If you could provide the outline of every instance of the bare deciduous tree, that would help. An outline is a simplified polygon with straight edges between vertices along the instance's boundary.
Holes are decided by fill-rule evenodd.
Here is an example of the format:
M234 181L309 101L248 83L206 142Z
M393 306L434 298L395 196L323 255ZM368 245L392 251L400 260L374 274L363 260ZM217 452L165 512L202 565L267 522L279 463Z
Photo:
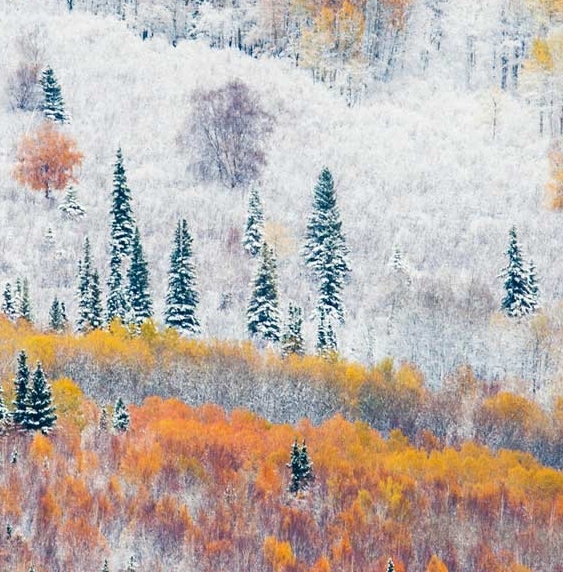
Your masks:
M16 41L17 48L20 58L17 68L12 72L8 78L8 88L10 107L15 110L18 109L26 111L32 111L37 107L40 95L39 82L41 69L43 65L44 53L43 31L38 26L30 30L21 32Z
M210 90L199 89L193 92L191 99L193 110L187 124L180 137L181 141L194 150L193 170L200 180L219 180L229 188L245 185L257 178L266 162L264 148L273 128L273 117L263 109L258 94L250 90L247 85L238 80L232 80L222 88Z

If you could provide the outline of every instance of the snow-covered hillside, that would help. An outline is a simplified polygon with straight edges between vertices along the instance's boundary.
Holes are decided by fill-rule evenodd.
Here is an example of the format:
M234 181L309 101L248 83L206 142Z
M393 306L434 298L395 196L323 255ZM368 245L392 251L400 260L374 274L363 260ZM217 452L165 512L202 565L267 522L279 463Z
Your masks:
M377 84L358 106L349 107L339 93L311 80L311 74L283 59L254 59L238 51L210 49L203 40L182 41L175 47L158 35L145 42L121 20L74 11L69 14L63 3L29 0L9 0L0 4L0 106L0 284L17 276L29 278L35 316L45 322L50 301L55 294L66 301L73 316L77 263L86 234L92 240L95 263L107 278L111 177L116 147L122 145L137 218L146 247L157 314L161 318L173 228L178 217L186 217L193 232L201 298L200 313L204 337L245 338L245 313L254 267L240 245L247 204L246 193L195 183L187 169L191 153L177 144L178 135L190 111L189 94L196 87L218 86L238 77L260 93L265 107L277 118L261 187L271 237L277 242L282 307L291 299L304 305L306 317L313 313L315 292L305 273L299 253L316 177L324 164L335 176L344 229L351 251L352 277L344 292L348 321L337 333L343 355L367 362L388 355L414 360L435 380L458 364L468 362L489 375L530 374L538 364L521 356L531 338L493 317L500 303L503 283L496 277L504 265L509 226L517 225L522 242L539 270L543 305L553 305L561 295L561 216L543 208L544 186L549 177L547 151L550 141L538 132L538 111L528 94L497 88L487 56L502 3L498 0L443 2L442 47L421 67L420 52L429 47L430 14L422 0L414 4L401 72L388 82ZM10 110L5 79L16 63L15 40L20 32L37 26L42 29L48 63L56 70L72 121L66 129L76 138L85 158L77 189L88 216L78 223L62 219L54 202L18 186L11 177L17 141L40 117ZM458 32L470 28L477 39L475 73L469 80ZM395 246L401 249L410 268L412 287L399 283L389 264ZM311 350L314 344L315 325L309 320L305 331ZM52 248L43 240L49 226L53 229L57 244ZM221 299L232 293L233 305L221 311Z

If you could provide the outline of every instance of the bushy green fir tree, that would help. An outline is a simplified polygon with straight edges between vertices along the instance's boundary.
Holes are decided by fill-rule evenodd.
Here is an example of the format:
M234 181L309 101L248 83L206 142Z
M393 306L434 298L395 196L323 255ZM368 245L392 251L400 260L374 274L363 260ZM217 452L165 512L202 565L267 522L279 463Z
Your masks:
M105 559L103 565L103 567L101 572L109 572L109 567L107 559Z
M288 310L288 316L281 342L282 346L282 355L287 356L291 354L294 354L302 356L305 352L304 347L304 341L302 332L303 316L302 308L299 307L290 302Z
M292 446L290 462L287 466L291 471L291 480L288 488L289 492L296 494L307 489L314 479L313 464L309 458L305 442L305 440L300 448L296 438Z
M172 252L170 259L170 267L168 275L168 289L166 297L165 324L169 327L176 328L189 334L199 333L200 325L196 312L199 300L199 294L196 287L195 269L192 260L192 239L189 233L186 220L182 220L177 223Z
M78 270L78 290L77 294L78 302L78 312L77 329L81 332L85 332L103 327L103 314L102 299L99 281L99 276L97 270L93 269L92 264L89 239L85 238L83 258L79 261Z
M27 279L23 279L21 283L21 289L18 296L19 300L19 305L17 309L17 313L19 318L23 319L31 323L32 322L31 305L29 291L29 284Z
M517 232L516 227L511 227L509 234L509 245L506 253L508 257L508 265L503 270L500 276L504 278L504 282L505 296L501 305L501 311L511 318L519 319L534 312L538 305L537 294L537 289L535 294L532 293L532 288L536 288L536 279L534 270L533 284L530 284L529 273L524 264L521 248L517 238Z
M123 282L122 271L122 258L117 249L113 249L110 261L110 272L107 285L108 287L108 295L106 305L106 319L109 324L115 319L118 319L124 322L128 311L128 303Z
M112 198L112 204L110 213L111 221L111 239L110 246L112 254L116 253L121 257L130 254L132 245L135 228L135 221L133 215L131 204L131 192L128 186L121 148L118 148L116 156L116 162L114 166Z
M42 110L45 118L55 122L64 123L67 119L65 112L63 99L60 86L51 67L47 67L43 72L40 82L43 90L43 97Z
M17 314L13 297L12 293L11 284L7 282L4 289L3 294L1 311L12 321L15 321L17 318Z
M247 328L250 335L263 341L276 342L280 341L280 322L277 281L277 266L274 252L265 242L262 247L261 260L254 280L252 292L247 311Z
M250 190L247 218L244 236L242 242L244 248L252 257L256 257L260 253L264 239L264 219L263 210L258 189L255 187Z
M152 302L149 290L149 277L148 264L145 258L138 228L136 228L134 233L130 265L128 271L128 290L127 295L129 303L132 323L139 325L153 316Z
M327 316L321 308L318 312L318 317L317 342L316 346L318 354L324 357L331 358L337 355L338 350L336 336L332 323L330 314Z
M531 299L531 312L533 313L537 311L540 307L539 298L539 292L537 272L534 262L530 259L528 270L528 285L530 293Z
M17 363L17 369L16 376L14 380L15 398L13 402L13 407L12 418L14 423L19 426L23 426L26 420L29 401L29 394L30 372L27 363L27 354L23 350L18 354Z
M67 324L66 309L64 303L59 301L56 295L51 305L49 313L49 328L56 332L63 332L67 328Z
M66 219L77 220L83 217L86 213L85 209L79 204L77 196L77 191L73 186L69 186L61 203L58 208Z
M37 362L28 395L28 405L25 418L22 424L25 429L29 430L40 431L46 435L55 425L57 420L56 409L52 402L52 394L50 385L48 384L40 362Z
M388 560L386 572L395 572L395 569L394 564L391 558L388 559Z
M117 431L123 432L127 431L130 425L130 417L129 412L122 398L120 396L116 402L112 419L112 424L113 428Z
M342 225L336 199L333 177L327 168L323 168L320 174L314 190L314 196L312 210L308 220L305 242L303 252L306 263L311 270L319 290L319 296L318 307L328 313L333 311L340 321L344 321L344 306L341 298L341 294L345 280L351 271L348 260L348 250L342 230Z

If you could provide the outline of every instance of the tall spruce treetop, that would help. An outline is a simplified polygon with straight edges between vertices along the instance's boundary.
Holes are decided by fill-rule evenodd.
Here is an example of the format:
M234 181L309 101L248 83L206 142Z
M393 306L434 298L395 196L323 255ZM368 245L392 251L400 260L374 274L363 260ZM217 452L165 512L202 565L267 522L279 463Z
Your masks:
M64 103L61 92L60 86L51 67L47 67L42 73L41 84L43 91L43 99L42 110L45 118L55 122L64 123L67 119L64 109Z
M130 415L128 410L122 398L120 396L116 402L112 419L112 425L115 430L122 432L124 432L128 430L130 423Z
M529 263L528 274L528 284L530 292L531 298L531 311L535 312L539 309L540 305L539 298L539 292L537 272L534 262L531 259Z
M92 269L91 262L91 255L89 238L87 236L84 243L83 257L78 264L78 290L77 294L78 302L78 313L77 328L79 332L84 332L90 329L90 319L91 309L90 296Z
M135 223L132 211L131 202L131 192L128 186L121 148L118 148L116 156L116 162L114 166L111 215L111 246L112 252L117 252L122 257L129 254L131 250L135 227Z
M13 297L11 289L11 283L7 282L4 289L3 294L1 310L11 321L16 321L17 315Z
M186 220L182 219L177 225L175 232L173 248L170 260L170 268L168 278L168 289L166 297L165 324L169 327L173 327L190 334L197 334L200 330L200 324L196 314L197 307L199 300L199 294L196 287L195 269L192 260L192 239L189 233Z
M322 271L327 239L333 237L333 248L337 249L337 254L341 259L340 263L343 274L348 274L350 271L347 259L348 251L342 231L342 225L336 199L333 176L327 168L323 168L320 174L314 190L313 206L308 220L304 253L306 263L317 276Z
M134 234L131 257L131 262L128 271L128 298L131 314L132 323L139 325L153 316L152 303L149 290L149 277L148 264L145 258L141 241L139 229L137 227Z
M391 558L388 559L388 560L386 572L395 572L395 567L393 562Z
M520 318L533 312L537 306L537 300L535 300L531 289L535 287L535 276L534 283L531 288L530 282L528 270L524 265L521 248L517 238L517 228L513 226L509 232L509 245L506 253L508 257L508 264L499 276L504 278L504 288L506 293L501 305L501 309L509 318Z
M21 295L19 299L19 304L18 313L19 317L29 322L33 321L32 320L31 309L31 305L29 293L29 283L26 277L22 282L21 291Z
M47 381L40 362L37 363L28 396L28 407L26 413L26 417L23 423L24 429L40 431L45 434L54 426L57 420L56 409L52 403L52 397L51 388Z
M128 305L125 291L123 283L122 270L122 260L120 255L116 249L112 249L110 261L110 271L108 281L108 294L106 308L106 319L109 324L115 319L119 319L124 323L128 309Z
M27 354L23 350L18 354L17 363L17 372L14 380L15 392L15 398L13 402L14 407L13 414L13 420L16 425L23 425L27 417L28 401L30 374L29 368L27 364Z
M258 190L255 186L250 191L246 226L244 236L242 242L244 248L252 257L256 257L260 253L264 238L264 219L263 210Z
M59 301L56 295L51 305L49 313L49 328L56 332L61 332L65 330L67 326L67 321L65 308L64 304Z
M262 255L260 264L254 280L253 289L247 312L247 326L249 334L265 341L278 342L280 338L280 320L277 283L277 266L275 256L272 249L265 242L262 247Z

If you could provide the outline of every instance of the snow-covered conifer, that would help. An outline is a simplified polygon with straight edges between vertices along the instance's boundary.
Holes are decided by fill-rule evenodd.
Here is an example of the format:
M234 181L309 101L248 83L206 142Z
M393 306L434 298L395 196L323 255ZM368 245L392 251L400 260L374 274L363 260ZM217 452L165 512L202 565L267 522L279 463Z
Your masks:
M73 186L69 186L63 199L58 207L64 217L73 220L77 220L81 218L85 215L86 211L79 203L77 197L77 191Z
M200 333L200 325L196 312L199 300L199 294L196 287L195 269L192 260L192 239L189 233L186 220L182 219L177 225L175 232L173 247L170 259L170 267L168 275L168 289L166 297L165 324L169 327L173 327L190 334Z
M64 304L59 301L56 295L51 305L49 313L49 328L56 332L61 332L65 330L67 326L67 321L65 308Z
M26 277L21 283L21 289L18 296L19 300L19 304L17 309L17 313L18 317L32 323L31 305L29 291L29 283Z
M11 321L15 321L17 319L17 315L11 288L11 283L7 282L4 289L3 293L1 310Z
M254 280L252 293L247 310L247 327L250 335L265 341L278 342L280 338L280 321L277 282L277 265L273 250L264 242L259 266Z
M130 265L128 271L128 287L127 296L129 304L131 316L131 321L135 324L140 325L146 320L152 317L153 313L152 306L152 302L149 290L149 277L148 264L145 258L138 228L136 227L133 240Z
M40 431L45 434L54 426L57 420L56 409L52 402L52 395L51 388L47 381L40 362L37 362L28 395L28 405L25 418L22 425L25 429L30 430Z
M128 303L123 283L122 270L122 258L116 248L112 250L110 265L110 271L107 285L108 287L108 295L106 303L106 319L109 324L115 319L119 319L124 323L128 308Z
M260 253L262 245L264 241L264 216L258 188L254 187L250 190L249 198L247 218L244 236L242 242L244 248L252 257L256 257Z
M65 114L64 103L59 83L55 76L53 69L51 67L47 67L43 72L40 82L43 90L43 97L42 110L45 118L55 122L64 123L67 119Z
M133 215L131 204L131 192L128 186L127 181L122 152L121 148L118 148L116 156L116 162L114 166L112 198L112 204L110 213L111 219L111 241L110 246L112 253L116 252L121 257L130 254L131 250L135 226L135 221Z
M130 417L129 412L122 398L120 396L116 402L112 419L112 425L115 430L118 431L124 432L128 430L130 423Z
M23 426L27 417L27 413L29 396L29 392L30 372L27 363L27 354L23 350L18 354L17 363L17 369L16 376L14 380L15 398L13 402L14 409L12 414L13 420L16 425Z
M282 345L282 355L286 356L291 354L302 355L305 353L304 346L304 341L302 332L303 314L302 308L299 307L290 302L289 304L287 320L281 341Z

